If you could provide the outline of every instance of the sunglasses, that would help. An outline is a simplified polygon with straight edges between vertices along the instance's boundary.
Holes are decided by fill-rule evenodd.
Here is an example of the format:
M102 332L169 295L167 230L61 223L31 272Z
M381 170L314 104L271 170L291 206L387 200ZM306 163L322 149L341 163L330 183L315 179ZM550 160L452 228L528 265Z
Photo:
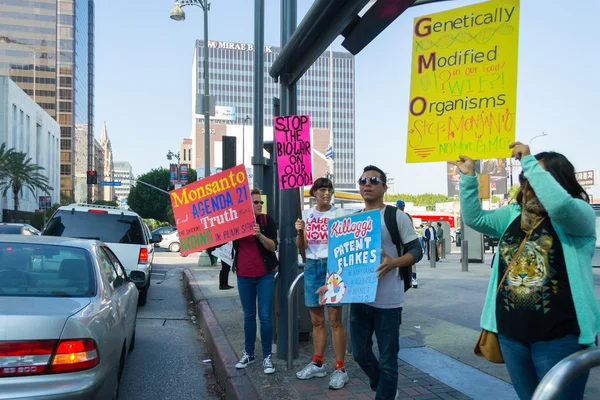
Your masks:
M381 184L379 183L385 184L385 181L378 177L361 177L358 181L359 186L363 186L367 184L367 182L374 186Z
M263 205L264 203L264 201L260 201L256 200L252 202L256 205L260 204Z

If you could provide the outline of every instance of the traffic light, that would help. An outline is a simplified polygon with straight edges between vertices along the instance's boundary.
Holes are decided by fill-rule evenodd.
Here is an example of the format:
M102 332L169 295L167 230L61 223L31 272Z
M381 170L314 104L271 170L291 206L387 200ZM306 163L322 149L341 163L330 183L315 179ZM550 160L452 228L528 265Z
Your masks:
M98 182L97 171L87 171L87 184L97 184Z

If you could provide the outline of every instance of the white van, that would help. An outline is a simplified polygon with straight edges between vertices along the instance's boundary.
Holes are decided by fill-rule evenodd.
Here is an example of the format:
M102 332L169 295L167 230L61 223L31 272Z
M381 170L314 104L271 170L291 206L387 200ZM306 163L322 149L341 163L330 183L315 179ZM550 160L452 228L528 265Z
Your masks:
M151 235L138 214L130 210L125 210L117 207L81 204L72 204L67 206L60 206L50 220L41 235L100 240L107 244L117 257L124 267L128 275L136 285L139 291L139 306L146 303L148 290L150 286L154 248L153 244L162 241L160 235Z

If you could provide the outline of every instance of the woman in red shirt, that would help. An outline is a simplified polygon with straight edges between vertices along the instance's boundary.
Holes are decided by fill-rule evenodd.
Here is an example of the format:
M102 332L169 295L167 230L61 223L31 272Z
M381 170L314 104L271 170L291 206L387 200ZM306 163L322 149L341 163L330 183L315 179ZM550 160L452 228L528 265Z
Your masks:
M244 316L245 350L236 368L244 368L255 362L254 352L256 337L256 306L258 297L258 311L260 323L264 373L270 374L275 372L271 357L272 339L272 302L274 294L274 270L277 266L278 262L275 252L278 244L276 223L270 216L262 213L262 207L261 190L253 189L251 193L256 221L253 235L232 242L235 252L233 267L233 271L237 274L238 288Z

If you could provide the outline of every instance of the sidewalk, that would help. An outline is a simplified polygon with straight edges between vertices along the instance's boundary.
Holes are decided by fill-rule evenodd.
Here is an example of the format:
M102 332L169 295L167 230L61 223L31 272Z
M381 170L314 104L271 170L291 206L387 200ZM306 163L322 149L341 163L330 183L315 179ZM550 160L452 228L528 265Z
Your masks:
M326 398L371 399L375 397L368 385L368 379L351 357L347 356L346 367L350 380L345 388L337 391L328 389L328 377L304 381L296 379L295 372L310 362L312 355L312 341L300 342L299 358L295 360L293 370L286 370L286 363L274 354L274 362L277 372L272 375L265 375L259 360L245 370L236 370L234 366L240 357L244 346L243 313L236 289L224 291L218 290L218 274L220 269L219 265L212 267L191 267L186 270L184 276L196 305L197 317L213 355L214 366L221 385L225 388L228 399L321 399ZM488 399L498 398L506 399L515 398L510 385L428 347L419 341L408 331L408 336L401 339L398 386L402 399L439 399L452 400L473 398L455 389L461 385L456 383L457 377L481 388L485 397L475 396ZM329 331L325 362L330 373L334 363L333 356ZM407 298L427 293L421 288L409 291ZM422 370L431 369L437 373L436 378ZM256 354L261 355L261 345L258 339ZM235 276L231 275L230 284L237 286ZM436 365L422 366L425 360ZM407 300L407 311L409 307L411 300ZM411 360L406 360L403 353ZM437 374L441 368L442 374Z

